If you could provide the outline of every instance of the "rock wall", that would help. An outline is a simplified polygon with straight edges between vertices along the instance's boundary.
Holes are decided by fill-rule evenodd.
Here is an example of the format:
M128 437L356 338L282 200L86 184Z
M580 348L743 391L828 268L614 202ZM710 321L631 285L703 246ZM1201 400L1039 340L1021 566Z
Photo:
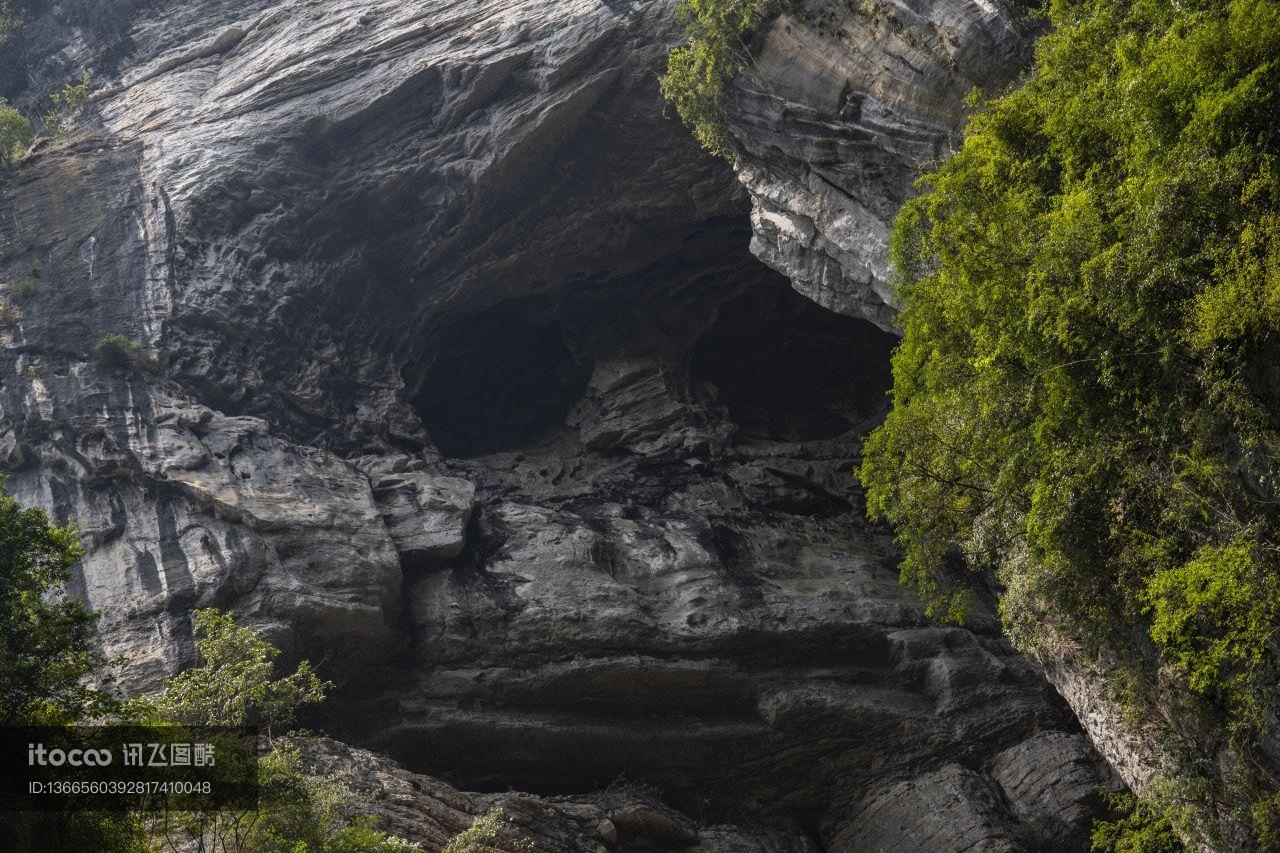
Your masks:
M521 788L555 831L538 849L777 850L1079 850L1108 772L1046 680L1007 646L988 617L971 631L930 624L898 584L890 536L865 522L852 470L860 436L883 416L891 335L853 315L885 320L843 275L810 302L757 260L767 219L759 183L744 195L729 167L704 155L662 108L654 77L675 34L671 0L551 0L214 2L157 7L104 0L53 6L27 29L25 103L87 67L96 91L89 115L67 139L41 145L4 183L0 200L0 284L14 309L0 335L0 453L11 493L80 525L86 547L72 590L100 612L103 650L126 658L125 687L144 691L190 660L190 611L223 606L340 684L325 716L312 722L407 767L482 792ZM877 159L842 148L841 186L865 188L863 229L888 220L910 169L952 131L960 113L943 102L977 71L907 77L890 53L874 54L882 101L916 103L938 134ZM920 12L960 67L1013 67L995 34L1006 18L951 0ZM135 337L156 360L155 370L101 366L91 355L104 331ZM417 836L431 850L488 800L425 781L453 811ZM840 239L872 259L877 246L832 232L794 257L836 257ZM621 777L651 787L645 806L599 805ZM787 84L800 94L830 84L817 72ZM762 68L802 64L765 53ZM861 98L865 128L880 108ZM951 89L912 92L937 78ZM766 103L745 86L741 103Z
M741 150L736 174L752 196L752 252L763 262L788 276L797 290L833 311L865 318L890 331L895 310L888 264L888 241L893 219L925 165L945 157L957 140L965 117L964 98L974 88L990 96L1008 86L1029 63L1035 25L1019 14L1015 4L977 0L922 2L915 0L803 0L775 19L760 39L755 66L738 77L730 98L729 129Z

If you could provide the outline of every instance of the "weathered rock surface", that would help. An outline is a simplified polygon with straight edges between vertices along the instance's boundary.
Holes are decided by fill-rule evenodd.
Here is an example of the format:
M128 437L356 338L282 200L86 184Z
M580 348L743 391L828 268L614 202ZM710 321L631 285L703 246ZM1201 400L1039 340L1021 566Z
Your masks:
M744 827L728 825L699 826L657 800L651 792L624 784L590 795L575 797L544 797L515 793L485 795L462 792L439 780L409 772L382 756L323 738L300 743L304 762L314 772L342 772L350 786L362 795L370 812L379 816L385 830L434 851L481 816L495 811L503 817L496 845L502 853L527 853L530 849L552 853L646 853L654 850L681 849L696 853L813 853L818 849L800 830L781 824Z
M507 798L550 850L775 851L909 849L923 811L955 817L929 824L930 849L1076 850L1107 774L1080 740L1078 725L1041 676L999 638L990 619L972 631L931 625L898 584L888 534L865 523L852 470L860 437L884 413L889 334L802 298L748 254L748 205L727 166L707 158L662 110L653 75L674 35L671 2L232 0L165 7L106 1L60 5L34 21L26 48L33 72L20 104L85 66L94 72L92 116L67 141L43 145L2 186L0 280L17 313L1 332L0 449L13 494L81 524L87 550L73 590L102 612L103 648L128 660L123 683L145 690L189 659L191 609L224 606L340 683L322 725L352 742L387 752L408 770L370 769L429 850L494 801L410 773L428 773L462 787L536 792ZM988 37L1004 20L951 0L928 7L959 67L1014 62ZM935 143L905 146L886 161L839 154L842 186L889 187L860 203L888 219L901 166ZM107 330L139 339L159 363L155 372L101 368L90 353ZM877 60L885 103L913 97L887 52ZM960 116L931 89L919 96L944 139ZM819 303L883 321L854 290ZM619 777L654 787L648 799L617 792ZM383 766L362 752L341 760Z
M975 87L990 95L1008 86L1029 63L1032 29L1011 4L981 0L924 3L913 0L806 0L774 20L764 35L754 68L739 77L732 93L729 128L742 150L736 173L752 195L753 254L789 277L797 290L833 311L866 318L889 331L895 311L888 269L888 238L894 215L911 193L922 166L947 156L956 140L965 118L964 96Z

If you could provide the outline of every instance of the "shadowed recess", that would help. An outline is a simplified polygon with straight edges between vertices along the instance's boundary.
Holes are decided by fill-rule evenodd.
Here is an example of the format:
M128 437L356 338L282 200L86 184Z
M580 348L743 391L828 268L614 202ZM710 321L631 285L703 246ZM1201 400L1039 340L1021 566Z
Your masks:
M868 322L830 312L784 286L758 288L724 306L712 327L699 339L691 364L693 378L712 384L734 420L748 436L790 441L817 440L836 437L860 422L883 413L890 384L889 355L897 339Z
M420 392L412 401L435 445L448 457L470 457L528 446L562 426L570 407L583 395L592 370L590 364L579 360L568 347L560 330L555 325L537 325L510 314L485 314L462 320L445 334Z

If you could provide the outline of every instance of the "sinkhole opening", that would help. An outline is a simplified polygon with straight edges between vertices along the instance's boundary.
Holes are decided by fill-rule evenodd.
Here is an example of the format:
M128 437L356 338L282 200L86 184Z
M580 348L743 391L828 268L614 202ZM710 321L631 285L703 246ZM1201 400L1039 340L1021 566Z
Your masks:
M576 357L558 326L533 323L512 314L485 314L468 318L454 325L443 337L420 390L412 402L435 446L448 457L472 457L529 446L563 426L571 406L584 395L591 373L591 363Z
M697 342L691 364L693 378L715 386L719 400L747 436L786 441L820 440L837 437L856 425L882 417L887 408L887 392L891 386L890 355L898 339L869 322L830 312L781 283L774 287L757 288L723 306L711 328Z

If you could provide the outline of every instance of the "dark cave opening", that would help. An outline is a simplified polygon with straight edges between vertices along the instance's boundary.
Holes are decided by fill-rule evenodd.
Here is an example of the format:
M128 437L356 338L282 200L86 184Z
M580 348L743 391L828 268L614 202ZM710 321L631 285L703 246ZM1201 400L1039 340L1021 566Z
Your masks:
M566 343L562 331L554 325L532 323L512 314L484 314L462 320L445 333L419 392L412 401L435 445L445 456L466 458L528 446L562 426L571 406L584 394L591 372L590 363L578 358Z
M813 303L784 284L772 287L760 287L723 305L712 327L697 341L691 364L692 378L712 384L733 420L751 437L789 441L805 441L835 438L863 421L881 416L887 408L887 391L891 387L890 354L898 339L867 321L836 314Z

